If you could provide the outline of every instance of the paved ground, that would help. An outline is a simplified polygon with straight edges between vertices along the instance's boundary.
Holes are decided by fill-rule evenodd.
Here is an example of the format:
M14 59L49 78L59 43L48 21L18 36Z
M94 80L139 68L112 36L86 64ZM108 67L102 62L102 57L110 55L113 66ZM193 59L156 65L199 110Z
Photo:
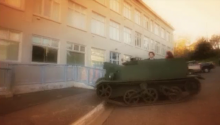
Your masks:
M45 91L26 94L18 95L12 98L4 99L0 99L0 125L66 125L71 123L75 121L90 111L102 101L96 97L94 90L83 89L77 88L66 88L68 89L55 90Z
M189 101L177 104L160 105L154 106L137 107L131 108L119 107L115 107L115 108L107 119L103 124L104 125L220 125L220 68L217 68L210 73L208 74L203 74L203 76L207 79L203 81L202 82L202 89L200 93L191 99Z

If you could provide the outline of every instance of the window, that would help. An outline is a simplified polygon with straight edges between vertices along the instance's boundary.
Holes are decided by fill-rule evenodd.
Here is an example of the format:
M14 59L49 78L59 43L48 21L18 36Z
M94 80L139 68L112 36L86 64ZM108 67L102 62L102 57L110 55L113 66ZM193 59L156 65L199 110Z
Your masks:
M161 37L164 38L165 38L165 31L162 27L161 33Z
M135 46L140 47L141 47L141 34L137 32L135 32Z
M148 50L150 47L149 48L150 42L149 38L145 37L144 38L144 48Z
M124 17L129 18L127 19L131 19L131 5L130 5L126 3L124 3L124 7L123 11Z
M158 24L155 24L154 31L155 34L158 35L159 35L159 28Z
M135 18L134 16L135 20L135 24L136 23L139 25L141 25L141 13L137 10L135 10Z
M109 31L110 35L110 38L114 40L119 41L119 24L115 22L111 21L110 22L110 33Z
M15 8L20 9L24 9L24 2L26 1L22 0L0 0L0 3L2 3Z
M60 11L60 1L62 0L34 0L35 3L33 4L35 5L34 8L34 12L39 15L53 20L58 21L59 21Z
M154 24L152 20L150 22L150 27L149 25L150 31L151 32L153 32Z
M16 61L18 60L19 46L21 41L22 35L21 37L21 32L16 31L2 28L0 28L0 59L1 61L5 61L9 60L12 61Z
M119 13L120 9L119 5L120 6L119 0L110 0L110 9L112 9L114 11Z
M155 44L155 53L159 53L159 45L156 41Z
M76 65L84 66L85 62L85 46L77 44L71 43L72 42L67 42L67 64Z
M153 51L154 51L155 47L155 43L151 38L150 45L150 50Z
M168 41L170 41L170 36L169 32L166 32L166 41L170 42Z
M132 40L132 30L128 28L124 27L124 42L128 44L131 44Z
M143 24L144 28L148 29L148 25L150 24L148 24L149 20L148 17L144 16L144 19Z
M118 64L119 66L119 53L114 52L110 52L110 62L114 64Z
M98 49L96 49L92 48L91 51L91 66L101 68L103 68L103 64L105 60L105 51Z
M107 0L94 0L101 4L106 6L107 4Z
M132 56L127 55L123 55L123 62L125 62L130 61L131 57Z
M165 45L163 45L162 52L163 55L166 55L166 52L165 47L166 49Z
M59 44L58 40L53 39L40 36L33 36L32 39L33 48L32 53L32 61L35 62L52 63L57 63L58 51L58 44Z
M93 14L91 28L92 33L103 36L105 36L105 17L102 16L98 14L94 13Z
M85 30L86 28L86 8L83 7L70 1L69 0L68 15L68 24L74 27Z

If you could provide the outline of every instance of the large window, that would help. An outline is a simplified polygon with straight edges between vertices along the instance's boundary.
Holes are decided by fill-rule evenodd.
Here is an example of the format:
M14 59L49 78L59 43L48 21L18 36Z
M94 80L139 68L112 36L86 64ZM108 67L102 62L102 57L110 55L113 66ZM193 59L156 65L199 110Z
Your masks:
M120 9L120 5L119 0L110 0L110 9L112 9L114 11L119 13Z
M150 50L153 51L154 51L155 47L155 43L154 40L151 39L150 44Z
M93 13L92 16L92 20L91 29L92 33L103 36L105 36L105 17L102 16L96 13Z
M119 66L119 53L114 52L110 52L110 62L114 64L118 64Z
M135 20L135 24L136 23L139 25L141 25L141 13L137 10L135 10L135 18L134 16Z
M148 17L144 16L143 25L144 28L148 29L149 21Z
M155 53L157 53L158 55L159 51L159 45L156 41L155 44Z
M114 40L119 41L119 24L113 21L110 21L110 33L109 31L110 35L110 38Z
M86 8L83 7L70 1L69 0L68 15L68 24L74 27L85 30L86 28Z
M57 21L59 21L60 15L60 4L61 0L34 0L34 9L35 13L41 16Z
M131 44L132 40L132 30L128 28L124 27L124 42L128 44Z
M84 66L85 62L85 46L77 44L71 43L72 42L67 42L67 64L76 65Z
M58 44L59 44L58 40L53 39L40 36L35 36L35 34L32 38L33 49L32 50L32 61L34 62L51 63L57 63L58 51Z
M21 33L17 31L1 28L0 29L0 60L3 61L9 60L16 61L18 60L19 52L19 47L21 40Z
M103 68L103 64L105 60L105 51L104 50L92 48L91 51L91 66L101 68Z
M2 3L15 8L20 9L24 9L24 4L25 0L0 0L0 3Z
M131 19L131 5L130 5L126 3L124 3L123 13L124 17L125 17L129 19Z
M148 50L149 50L150 46L149 48L150 44L150 41L148 37L144 37L144 48Z
M141 34L137 32L135 32L135 46L140 47L141 47Z

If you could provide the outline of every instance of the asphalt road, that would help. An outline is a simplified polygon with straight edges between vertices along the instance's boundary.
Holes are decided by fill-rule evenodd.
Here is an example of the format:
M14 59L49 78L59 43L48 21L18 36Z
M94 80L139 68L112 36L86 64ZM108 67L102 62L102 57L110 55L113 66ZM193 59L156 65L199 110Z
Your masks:
M220 125L220 69L219 67L215 69L210 73L206 74L202 74L206 79L202 81L202 88L200 93L189 100L185 102L174 104L160 105L128 108L122 107L115 107L111 114L108 117L102 125Z

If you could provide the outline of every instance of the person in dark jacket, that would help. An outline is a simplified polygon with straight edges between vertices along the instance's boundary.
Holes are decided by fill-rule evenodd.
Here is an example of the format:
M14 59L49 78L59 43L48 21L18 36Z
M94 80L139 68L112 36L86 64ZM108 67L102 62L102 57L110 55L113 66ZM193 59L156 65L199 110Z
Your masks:
M170 59L174 58L174 57L171 51L167 51L166 55L167 53L166 58L166 59Z
M148 60L154 60L154 56L155 56L154 52L150 51L148 54L149 57Z

